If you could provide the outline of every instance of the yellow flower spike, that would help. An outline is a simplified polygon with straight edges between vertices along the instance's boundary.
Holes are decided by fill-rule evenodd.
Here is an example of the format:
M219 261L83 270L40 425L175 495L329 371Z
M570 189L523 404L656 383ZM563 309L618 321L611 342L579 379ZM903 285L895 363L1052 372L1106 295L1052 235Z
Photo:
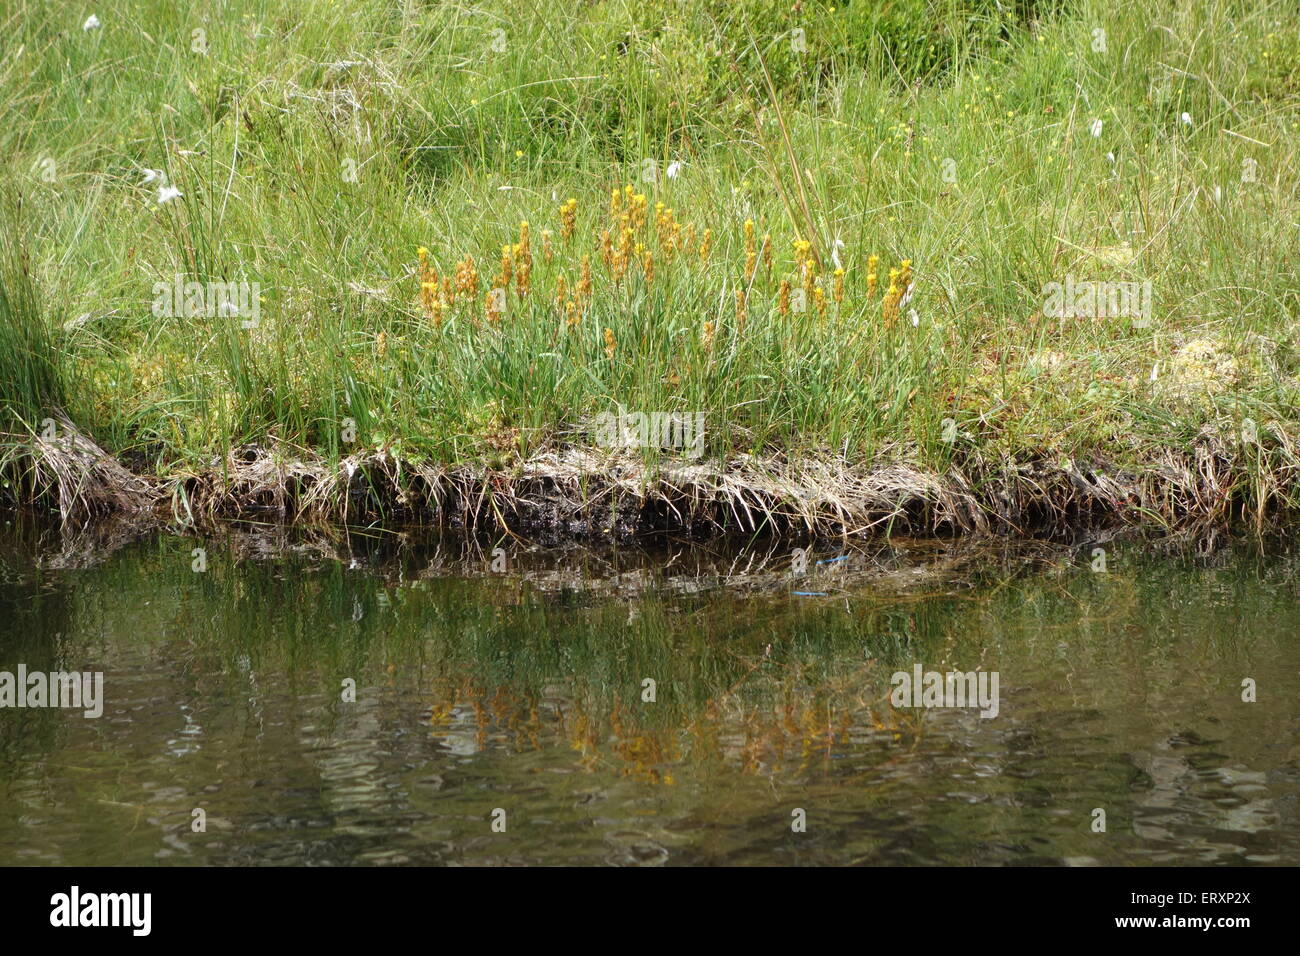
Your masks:
M747 318L747 297L743 288L737 288L735 291L735 314L737 327L738 331L743 331Z
M613 257L613 244L610 230L607 229L602 232L601 239L601 250L602 260L607 270L612 267Z
M877 274L873 271L867 276L867 293L868 299L874 298L877 289L878 281Z
M885 321L887 329L892 327L898 317L899 305L902 295L902 290L899 286L898 281L900 274L898 269L890 269L890 283L882 305L882 315Z
M778 296L778 311L781 316L788 317L790 313L791 285L789 279L782 279L779 287Z
M705 321L702 336L702 343L703 347L706 351L711 350L715 334L715 325L713 321Z
M642 261L645 278L647 285L652 284L654 280L654 261L652 252L646 250L643 254Z
M706 228L701 239L699 251L699 258L702 263L707 261L710 255L712 243L712 232L711 228Z
M580 313L578 303L572 299L568 299L566 306L566 328L576 328L580 320Z
M553 257L552 240L552 231L543 229L542 234L543 257L545 262L550 263Z
M842 304L844 296L844 283L845 270L842 268L836 268L834 275L834 298L837 304Z
M575 198L571 198L561 205L559 211L561 222L560 235L563 240L570 240L576 230L576 214L577 202Z
M616 188L611 191L611 196L609 210L611 220L617 220L621 211L622 201L622 193Z
M773 263L772 242L770 234L765 234L762 249L762 256L765 268L770 279L773 268Z
M819 317L825 318L827 308L826 298L823 289L819 283L813 290L813 295Z
M613 360L616 350L617 344L611 328L606 327L604 331L605 352L608 359Z
M512 248L509 244L502 246L501 257L501 285L507 285L511 280L513 275Z
M567 290L567 283L563 273L557 277L555 297L555 302L557 306L562 306L568 297Z

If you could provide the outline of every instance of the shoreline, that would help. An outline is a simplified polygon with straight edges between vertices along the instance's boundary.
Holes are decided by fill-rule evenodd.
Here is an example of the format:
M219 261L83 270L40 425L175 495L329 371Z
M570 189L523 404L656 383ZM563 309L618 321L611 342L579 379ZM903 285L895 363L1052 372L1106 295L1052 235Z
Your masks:
M1286 443L1271 460L1204 432L1188 450L1158 449L1142 472L1105 463L1032 457L992 460L974 453L944 473L921 467L899 449L856 464L829 456L796 460L740 455L704 463L664 457L655 462L571 445L550 450L504 468L434 465L379 449L331 461L293 446L241 446L207 468L165 475L138 473L104 450L63 417L54 439L33 435L0 443L0 471L6 504L17 508L50 507L65 525L110 515L186 525L269 517L282 524L403 524L574 540L618 540L649 534L683 534L707 540L738 533L783 538L978 535L1051 538L1102 528L1165 532L1209 530L1263 532L1279 516L1295 515L1300 459Z

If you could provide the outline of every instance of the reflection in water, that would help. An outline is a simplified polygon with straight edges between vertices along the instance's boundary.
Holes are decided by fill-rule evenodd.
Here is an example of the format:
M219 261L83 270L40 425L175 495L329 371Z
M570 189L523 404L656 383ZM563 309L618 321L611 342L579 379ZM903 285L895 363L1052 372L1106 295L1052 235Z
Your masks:
M1107 574L1089 570L1090 549L897 541L856 550L814 549L796 576L789 548L540 549L505 540L506 571L491 574L492 546L398 535L209 536L46 540L16 530L0 538L0 668L104 670L106 703L99 721L55 710L0 710L0 862L110 864L697 863L1040 864L1300 863L1296 559L1288 554L1181 557L1108 544ZM889 676L918 662L928 670L996 670L1000 675L1000 713L987 721L972 710L895 710ZM192 571L190 550L204 546L208 570ZM1258 703L1241 702L1244 678L1258 684ZM1107 832L1092 832L1094 809L1106 810ZM807 814L807 832L790 827L797 809ZM505 811L506 832L491 829L495 809ZM200 808L207 831L191 829Z

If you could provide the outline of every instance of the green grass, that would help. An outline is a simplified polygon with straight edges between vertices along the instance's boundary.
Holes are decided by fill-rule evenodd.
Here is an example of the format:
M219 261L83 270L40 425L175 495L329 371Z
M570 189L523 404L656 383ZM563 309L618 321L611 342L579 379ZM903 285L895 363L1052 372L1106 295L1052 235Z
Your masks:
M562 441L590 442L574 428L609 409L706 412L708 454L902 456L941 472L957 457L1101 458L1141 470L1163 449L1185 449L1206 428L1233 435L1251 418L1265 456L1284 453L1297 429L1300 26L1287 2L1204 0L1052 3L932 0L871 4L638 0L570 4L500 0L472 4L359 1L80 4L10 0L0 12L0 189L23 216L4 236L0 284L0 404L29 422L57 404L109 451L142 458L161 473L189 470L242 443L286 442L327 457L383 446L434 464L479 461L501 467ZM598 253L612 189L629 182L699 230L712 228L715 248L707 264L664 261L650 227L639 237L657 257L653 284L635 264L620 285L609 282ZM463 301L439 327L421 310L415 249L427 246L441 274L470 253L486 285L523 219L531 223L534 289L496 327ZM1155 315L1147 328L1122 318L1060 320L1042 316L1044 283L1083 280L1152 282ZM155 317L154 283L256 281L263 299L256 329L230 317ZM844 303L785 317L774 306L798 236L815 243L831 299L829 252L838 238L846 274ZM915 294L892 328L865 291L868 255L887 269L912 260ZM747 217L775 241L775 272L759 269L743 330L734 319ZM592 255L596 292L576 330L550 300L560 272L573 287L582 255ZM161 206L143 168L163 170L183 197ZM558 206L578 199L576 237L561 242ZM542 229L555 232L553 262L540 255Z

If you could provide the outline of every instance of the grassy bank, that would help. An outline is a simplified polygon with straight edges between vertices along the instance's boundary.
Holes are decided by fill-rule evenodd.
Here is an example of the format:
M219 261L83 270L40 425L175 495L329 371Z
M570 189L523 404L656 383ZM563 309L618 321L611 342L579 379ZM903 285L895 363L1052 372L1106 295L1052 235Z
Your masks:
M1300 25L1283 2L996 3L991 0L912 0L883 4L720 2L475 3L271 2L70 4L11 0L0 14L0 190L0 395L7 494L64 509L160 500L181 514L265 507L337 517L428 516L547 522L575 530L701 523L755 527L770 521L845 531L892 524L963 529L1117 519L1152 524L1253 519L1300 504L1297 144L1300 140ZM597 416L622 411L704 414L700 458L662 447L602 448ZM1079 299L1061 315L1051 289L1132 282L1133 297ZM225 309L214 284L244 283Z

